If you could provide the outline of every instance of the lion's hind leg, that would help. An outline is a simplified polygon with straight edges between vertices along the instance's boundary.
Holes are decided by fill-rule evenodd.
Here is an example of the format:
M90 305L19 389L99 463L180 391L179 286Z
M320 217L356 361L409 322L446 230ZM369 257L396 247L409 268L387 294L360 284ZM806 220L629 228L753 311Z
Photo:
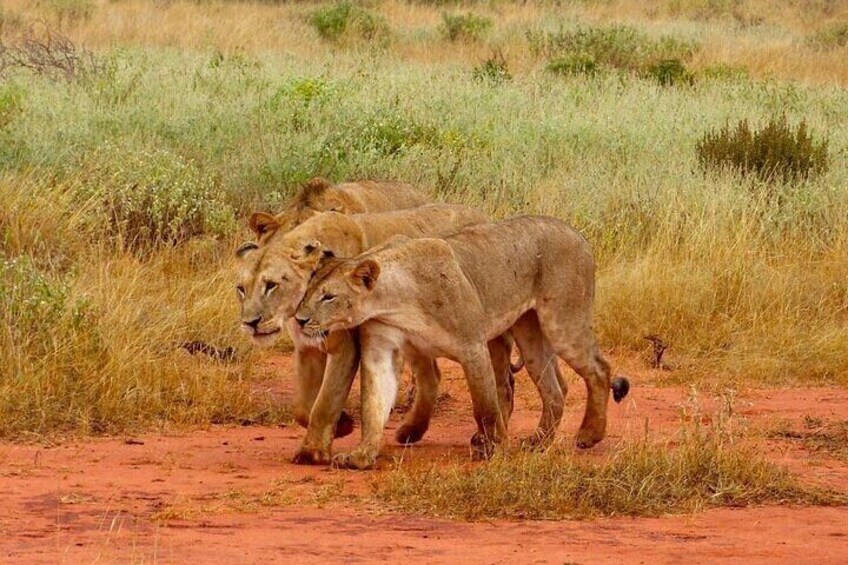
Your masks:
M566 384L559 373L556 354L551 345L542 333L535 310L524 314L511 329L524 361L527 370L536 387L542 402L542 412L537 429L532 435L521 442L524 447L533 448L548 445L553 439L562 419L567 391Z
M408 355L415 384L415 394L412 406L403 423L396 432L395 436L397 441L402 444L411 444L420 441L428 429L436 405L441 374L435 360L431 358L417 354Z

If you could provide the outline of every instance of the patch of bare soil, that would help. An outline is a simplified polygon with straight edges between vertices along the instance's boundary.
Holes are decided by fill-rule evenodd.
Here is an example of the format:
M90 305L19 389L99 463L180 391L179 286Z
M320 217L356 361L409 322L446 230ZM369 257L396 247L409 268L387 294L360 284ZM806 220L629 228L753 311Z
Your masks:
M665 563L743 559L750 563L798 562L845 563L848 557L848 508L786 507L718 509L692 515L651 518L609 518L589 521L468 523L390 513L370 498L371 488L396 458L436 462L465 454L474 425L461 371L445 363L442 399L432 428L420 444L405 449L391 439L402 415L394 415L386 435L386 454L378 471L365 473L293 465L289 461L303 435L301 429L256 427L208 429L177 434L62 442L56 445L0 444L0 563L113 562L218 563L321 562L378 563L403 559L436 563ZM848 419L848 390L827 387L737 391L733 399L737 425L746 425L772 459L802 474L808 481L848 492L848 466L841 452L819 447L825 438L839 437L839 426ZM632 375L631 395L620 405L611 405L609 438L582 456L595 457L613 448L622 438L671 435L678 428L681 410L696 415L690 389L653 386L651 371ZM527 435L536 425L539 403L527 377L519 375L519 389L510 432L515 439ZM561 435L571 441L579 423L584 395L583 383L574 377ZM291 397L290 358L278 357L269 362L281 375L274 387L283 403ZM704 419L729 396L701 394L699 402ZM336 449L351 448L359 431L335 444ZM819 435L805 442L803 434Z

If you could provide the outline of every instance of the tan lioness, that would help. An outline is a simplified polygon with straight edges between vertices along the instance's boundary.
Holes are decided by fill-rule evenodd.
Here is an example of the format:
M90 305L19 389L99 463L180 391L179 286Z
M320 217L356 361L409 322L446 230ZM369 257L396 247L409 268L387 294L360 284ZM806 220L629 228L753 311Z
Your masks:
M293 316L319 263L329 257L354 257L398 234L414 237L447 235L463 227L487 221L481 212L465 206L434 204L411 209L375 214L346 215L334 212L319 213L288 232L283 232L276 217L259 213L253 215L251 223L262 236L261 244L247 243L237 251L239 258L237 289L242 300L242 325L259 345L268 345L286 326L295 344L295 371L299 386L296 404L296 415L300 423L307 427L307 433L294 461L301 463L326 463L330 462L333 433L349 391L359 360L359 351L354 326L319 336L304 336ZM416 397L406 422L397 432L398 440L405 443L418 441L427 429L435 402L439 378L437 367L430 357L412 353L407 356L416 379ZM495 336L492 355L498 363L498 376L508 375L510 342ZM500 401L506 405L511 391L502 387ZM399 371L399 358L392 359L393 374Z
M277 232L287 232L320 212L331 211L347 214L390 211L417 207L431 202L427 195L404 183L389 181L359 180L334 184L322 177L315 177L305 182L286 206L271 222L262 223L263 215L252 215L250 227L256 235L259 242ZM326 355L318 351L310 351L302 356L296 356L296 379L298 386L298 421L305 427L312 404L319 392L326 363ZM352 417L342 410L335 432L336 437L342 437L351 433L354 427Z
M618 401L630 387L625 379L610 380L610 366L598 350L592 328L594 289L594 258L586 240L561 221L549 217L523 216L496 223L473 226L445 239L396 239L354 259L331 262L310 284L295 317L306 335L319 336L359 326L362 349L361 374L364 389L371 392L363 400L363 441L351 456L354 460L373 461L379 451L383 429L391 406L394 379L389 370L395 350L410 351L431 357L447 357L460 363L465 371L479 428L474 437L487 452L501 437L496 414L489 410L496 380L487 357L487 341L511 329L533 380L550 379L549 367L554 353L563 359L584 379L588 389L586 410L577 438L578 447L590 447L605 437L608 394L613 385Z
M322 177L315 177L304 184L282 212L276 216L277 227L283 231L288 231L307 220L317 212L333 211L345 214L373 213L413 208L433 202L427 196L410 185L401 182L362 180L333 184Z

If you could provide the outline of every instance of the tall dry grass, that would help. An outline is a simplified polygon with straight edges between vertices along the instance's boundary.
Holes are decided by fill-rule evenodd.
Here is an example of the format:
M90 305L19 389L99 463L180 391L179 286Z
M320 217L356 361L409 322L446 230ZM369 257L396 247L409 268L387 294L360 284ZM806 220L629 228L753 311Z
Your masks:
M844 3L821 0L653 0L646 2L497 2L466 5L385 0L365 4L385 19L391 30L391 46L383 55L422 64L467 64L479 61L496 49L506 52L515 71L528 72L539 63L526 52L526 29L567 27L579 22L594 24L625 23L656 34L672 31L698 40L703 47L693 63L697 69L724 63L747 68L755 77L801 80L812 84L848 84L844 48L824 50L807 41L819 32L847 21L848 9ZM197 50L217 49L225 53L282 53L302 59L323 59L339 46L320 42L314 29L309 26L309 14L319 7L333 2L297 2L293 3L173 0L168 2L85 0L9 0L3 4L4 34L14 33L39 18L59 26L78 41L93 48L102 49L121 45L148 46ZM445 41L438 29L442 13L470 12L490 17L496 24L484 41L456 43Z
M267 399L251 394L251 363L226 365L186 356L179 343L196 340L247 355L250 346L239 334L229 265L231 250L244 234L236 226L254 208L274 210L307 178L400 178L440 199L477 205L498 218L517 213L545 213L568 220L591 240L599 260L597 326L604 347L629 353L643 349L645 334L657 333L672 345L679 380L735 380L751 384L844 383L848 372L848 143L848 96L843 88L750 78L739 72L696 72L695 80L664 86L641 71L640 53L665 37L696 48L688 65L708 65L711 42L764 49L774 37L790 38L808 69L839 54L805 42L816 26L797 25L775 3L765 24L725 26L721 17L696 17L685 2L677 16L667 11L616 13L635 28L603 27L616 16L598 4L576 4L564 11L551 4L499 3L465 9L493 18L494 26L478 39L449 42L439 30L444 9L416 2L370 2L365 8L385 18L391 31L389 43L374 43L352 34L326 42L309 26L307 15L325 3L79 2L29 4L10 0L3 5L2 41L13 44L29 23L43 17L95 51L91 69L69 77L7 67L0 82L0 247L4 328L0 412L0 434L61 429L112 430L164 421L199 422L278 418ZM781 113L793 124L805 120L814 136L829 139L829 171L794 184L763 181L700 168L695 149L704 132L746 118L755 126ZM615 54L636 45L626 70L603 67L591 74L554 75L531 48L526 29L554 33L593 30ZM488 81L474 67L496 47L502 48L513 79Z

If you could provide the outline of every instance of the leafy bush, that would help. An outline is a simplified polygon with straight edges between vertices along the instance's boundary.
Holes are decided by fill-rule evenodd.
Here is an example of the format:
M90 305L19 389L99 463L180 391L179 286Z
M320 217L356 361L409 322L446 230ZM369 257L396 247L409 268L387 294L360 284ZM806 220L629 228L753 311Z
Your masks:
M848 23L838 23L819 31L807 40L811 45L823 49L831 49L842 48L848 46Z
M512 79L512 75L509 71L505 58L501 53L497 52L484 61L474 69L472 75L475 80L496 85L501 84Z
M132 249L142 249L161 244L174 244L196 235L206 234L220 236L230 233L235 227L234 211L217 189L214 179L199 169L195 164L168 150L159 148L128 152L107 144L90 157L90 169L82 194L87 197L93 197L100 202L101 212L109 233Z
M69 285L61 278L51 278L39 270L27 256L1 260L0 266L0 302L4 325L8 328L12 342L18 346L39 344L43 347L51 347L49 341L45 336L54 335L54 328L66 323L76 327L85 323L88 305L85 299L74 301L69 298Z
M351 34L361 39L374 40L387 37L389 32L388 25L382 17L358 6L347 0L343 0L333 5L314 11L309 18L309 22L322 38L332 41L337 41L347 34Z
M709 80L727 81L732 80L743 80L748 79L750 75L748 69L744 67L726 64L719 64L705 67L700 73L703 78Z
M690 85L694 83L694 74L678 59L666 59L649 65L645 71L645 76L653 79L663 86L670 86L680 84L686 84Z
M442 22L440 29L445 38L451 41L475 41L481 39L489 30L493 25L492 19L482 16L476 15L472 13L460 14L456 14L442 13Z
M23 98L23 93L21 89L13 85L0 86L0 131L9 125L15 117L21 110Z
M589 75L593 75L597 73L598 68L597 64L593 58L584 54L571 54L563 56L556 57L548 62L546 69L552 73L562 75L577 75L582 74Z
M527 35L531 49L537 56L542 56L551 61L558 59L575 58L586 61L592 61L595 65L634 71L640 71L663 60L677 59L682 60L688 59L696 49L695 44L667 36L655 40L629 26L614 25L601 27L592 27L580 26L570 31L546 32L529 31Z
M797 128L790 127L784 116L778 119L772 118L766 126L759 130L752 130L747 120L742 120L734 127L727 124L717 131L712 130L706 133L698 143L696 148L699 162L704 169L732 169L744 174L753 174L764 180L778 179L795 180L821 174L828 169L828 140L815 141L807 130L806 122L802 121Z

